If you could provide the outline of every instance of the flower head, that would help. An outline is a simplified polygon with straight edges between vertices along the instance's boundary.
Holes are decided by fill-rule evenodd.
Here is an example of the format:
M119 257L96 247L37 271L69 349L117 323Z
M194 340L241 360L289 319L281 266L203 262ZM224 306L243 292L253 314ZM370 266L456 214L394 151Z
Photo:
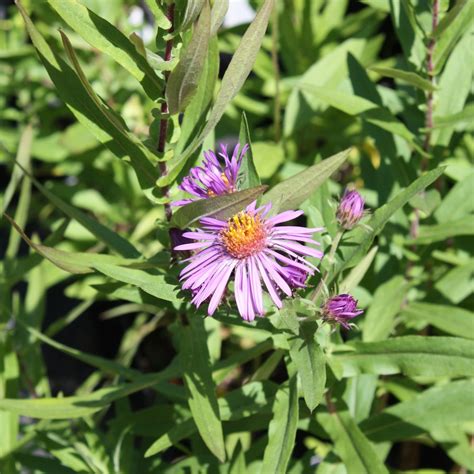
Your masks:
M349 329L350 327L349 321L355 317L363 313L363 311L357 308L358 301L348 294L342 294L329 298L323 306L323 318L330 322L340 323L344 328Z
M191 169L189 175L185 177L179 187L182 190L196 197L173 202L173 206L179 206L187 204L197 199L202 199L230 193L237 191L237 182L239 170L244 156L248 149L248 145L244 145L241 150L239 145L235 146L231 157L229 157L226 145L221 145L221 150L218 156L211 150L204 152L204 158L202 166L198 166Z
M272 300L277 307L282 307L281 294L291 296L295 280L295 268L300 269L306 276L318 269L304 257L322 258L322 251L302 244L305 243L320 245L310 237L322 228L307 228L296 226L277 226L301 215L302 211L287 211L269 218L266 217L270 209L270 204L257 209L255 201L241 212L226 221L210 218L201 219L201 229L182 234L195 242L177 246L174 250L199 250L187 260L189 264L181 271L180 278L183 282L182 289L189 289L194 292L192 301L198 308L204 301L209 300L208 314L212 315L220 303L229 281L233 276L235 298L239 312L243 319L253 321L256 315L262 316L264 312L262 287L266 288ZM304 286L300 278L300 286Z
M340 225L345 229L351 229L362 219L364 212L364 200L358 192L354 190L348 190L346 189L337 209L337 219Z

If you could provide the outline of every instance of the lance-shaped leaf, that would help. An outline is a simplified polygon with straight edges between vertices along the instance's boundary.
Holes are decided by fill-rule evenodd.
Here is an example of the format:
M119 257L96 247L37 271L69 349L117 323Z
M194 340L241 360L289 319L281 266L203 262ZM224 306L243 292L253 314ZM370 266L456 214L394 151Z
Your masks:
M212 109L207 123L203 130L180 155L174 157L168 162L169 170L167 175L158 180L158 186L167 186L175 179L195 150L215 127L224 113L227 106L240 90L251 71L261 45L268 23L270 14L273 7L274 0L265 0L265 1L255 18L243 36L241 41L222 79L221 86Z
M305 401L309 409L313 411L320 402L323 396L326 380L326 362L323 350L320 345L316 342L315 337L317 325L314 321L300 324L299 336L289 336L290 356L297 368Z
M33 242L10 216L4 213L4 216L28 245L39 254L59 268L73 274L80 274L93 272L93 265L100 262L103 263L128 265L127 264L137 263L138 260L128 259L112 255L102 254L97 254L84 252L78 253L67 252L44 245Z
M317 419L319 423L329 435L334 444L335 451L342 460L346 466L350 466L354 473L367 474L389 474L387 469L377 455L375 448L360 429L343 403L338 403L337 408L330 401L331 413L323 412L317 414Z
M272 213L280 212L291 209L296 209L338 169L345 161L350 153L351 149L349 148L318 163L306 169L286 180L278 184L265 194L262 199L262 204L272 202Z
M123 384L112 387L104 388L83 396L28 399L14 399L8 398L0 399L0 410L4 410L24 416L41 419L60 419L79 418L90 415L108 406L115 401L176 376L179 375L178 364L172 364L160 373L143 375L133 382L128 384Z
M138 53L133 43L121 32L105 19L99 16L75 0L48 0L48 2L71 28L75 30L86 41L92 46L110 56L134 76L140 82L151 99L158 99L162 89L162 83L144 57Z
M358 227L345 235L342 244L339 249L344 256L343 260L337 263L334 275L338 274L341 271L358 263L366 254L375 237L382 231L385 225L394 213L404 206L411 198L431 184L444 172L444 168L440 167L429 172L420 177L399 193L390 201L375 211L373 215L366 225Z
M204 66L207 55L210 33L210 9L208 1L206 1L200 15L193 32L193 36L182 55L179 62L169 76L166 89L167 103L171 114L175 114L184 110L192 99L197 90Z
M433 91L437 88L428 80L423 78L415 73L387 67L380 67L374 66L370 68L370 70L379 74L384 77L390 77L401 81L411 85L422 90L429 91Z
M200 317L190 317L191 325L183 328L182 341L180 352L183 358L184 376L185 383L189 393L188 403L195 423L204 442L210 450L222 463L226 457L223 432L216 392L216 387L212 379L212 371L208 348L206 342L206 334L203 321Z
M245 111L242 114L239 137L239 141L242 148L246 143L249 147L248 150L243 158L239 172L239 181L241 189L248 189L260 185L261 182L254 164L253 153L248 123Z
M102 143L106 145L117 157L122 158L128 157L137 175L141 187L149 197L157 177L157 173L152 163L156 160L156 156L136 138L127 129L123 123L95 94L83 75L76 72L54 53L40 33L36 28L19 0L17 4L25 22L27 30L36 49L43 63L61 98L80 122ZM68 53L76 68L78 65L74 53L67 40L64 41Z
M261 473L268 473L283 474L287 472L287 468L295 442L299 413L297 387L296 377L294 375L289 382L289 386L283 386L277 392L273 408L273 417L268 427L268 443L265 449Z
M179 228L183 229L191 225L196 222L201 218L211 216L215 218L224 220L229 218L241 211L248 205L258 198L267 188L267 186L258 186L258 187L206 199L200 199L179 208L173 215L171 224Z
M348 351L344 352L337 351L333 353L337 363L342 364L344 377L349 377L361 373L371 373L383 375L402 373L407 376L448 377L474 376L474 342L467 339L447 337L403 336L380 342L354 342L347 345Z
M124 257L129 258L137 258L141 255L134 246L118 234L109 229L80 210L70 205L57 196L42 185L17 162L17 164L22 170L32 181L36 188L54 205L68 216L78 222L100 241L104 243Z
M427 303L415 302L408 305L401 314L405 321L425 322L444 331L453 335L471 339L474 339L474 313L465 309L453 306L441 305Z
M175 303L180 303L181 299L177 295L178 290L176 286L167 282L167 278L163 274L155 273L151 273L140 269L130 268L109 264L96 262L93 267L101 273L115 280L135 286L147 293L157 298Z
M212 7L211 14L211 30L210 32L211 36L216 35L221 25L228 10L229 4L229 0L223 0L214 2Z
M371 439L375 441L395 441L412 438L430 430L452 425L457 427L464 422L474 421L474 411L472 407L472 398L474 391L474 383L471 379L461 381L452 381L446 384L432 388L421 393L412 399L389 407L382 412L371 417L362 422L360 426L363 432Z
M349 273L342 282L339 287L339 293L350 293L357 287L364 277L366 273L370 267L376 255L378 250L378 246L374 246L369 252Z

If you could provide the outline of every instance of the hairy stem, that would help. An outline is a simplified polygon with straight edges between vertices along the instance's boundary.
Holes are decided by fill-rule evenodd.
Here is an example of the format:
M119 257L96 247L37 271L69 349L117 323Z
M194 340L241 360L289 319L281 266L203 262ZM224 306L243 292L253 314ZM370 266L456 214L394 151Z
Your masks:
M161 116L159 130L159 135L157 147L157 151L161 154L165 151L168 127L168 119L165 114L168 114L168 105L165 98L161 106ZM167 12L167 17L171 24L167 34L171 34L174 30L174 5L173 3L169 5ZM170 62L173 45L173 38L169 38L166 43L164 60ZM172 216L172 212L170 204L166 202L165 207L165 214L168 221L170 221ZM159 169L162 176L167 175L167 169L166 162L159 162ZM168 198L169 194L169 187L163 187L163 195ZM165 88L169 75L169 71L165 71Z

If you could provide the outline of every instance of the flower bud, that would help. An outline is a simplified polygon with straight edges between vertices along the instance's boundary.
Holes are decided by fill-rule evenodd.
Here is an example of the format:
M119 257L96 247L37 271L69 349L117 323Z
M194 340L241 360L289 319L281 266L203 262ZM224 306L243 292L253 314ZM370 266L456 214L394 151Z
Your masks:
M341 324L345 329L350 329L349 321L359 315L363 313L363 311L357 308L358 301L348 294L341 294L336 296L329 298L323 306L323 317L326 321Z
M362 219L364 212L364 200L358 192L354 190L350 191L346 189L337 210L337 219L342 228L347 229L351 229Z

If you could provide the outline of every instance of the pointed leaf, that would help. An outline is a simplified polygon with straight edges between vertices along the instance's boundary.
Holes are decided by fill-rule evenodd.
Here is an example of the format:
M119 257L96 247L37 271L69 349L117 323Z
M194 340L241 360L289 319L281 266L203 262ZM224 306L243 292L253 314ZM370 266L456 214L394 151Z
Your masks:
M258 186L262 183L261 182L254 163L252 147L249 128L247 118L244 111L242 115L240 128L239 141L242 148L246 143L249 147L248 150L243 158L239 172L239 181L241 189L246 189Z

